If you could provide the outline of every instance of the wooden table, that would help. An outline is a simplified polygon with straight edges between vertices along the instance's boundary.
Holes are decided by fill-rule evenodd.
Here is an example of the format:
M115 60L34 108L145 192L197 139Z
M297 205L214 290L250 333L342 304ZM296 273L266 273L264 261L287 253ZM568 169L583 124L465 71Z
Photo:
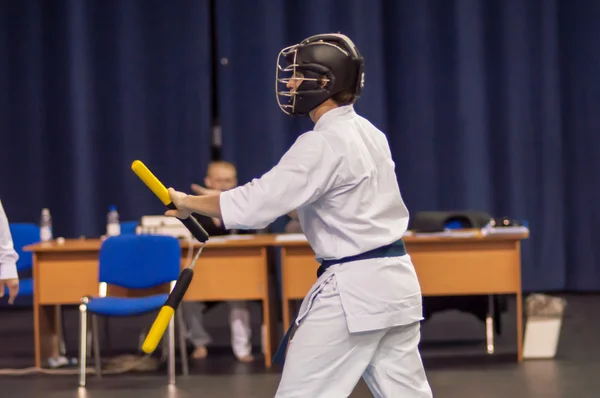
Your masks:
M314 253L306 241L280 241L273 235L257 235L250 239L222 240L215 237L209 241L195 269L195 276L184 299L191 301L259 300L263 303L265 354L265 366L271 368L271 358L279 342L274 309L274 270L267 258L267 248L274 246L282 247L282 271L283 319L285 328L290 322L290 301L302 299L316 279L317 264ZM414 262L424 295L464 295L517 294L517 308L518 358L522 360L522 312L520 258L520 242L527 235L506 235L500 236L465 238L423 237L404 237L407 249ZM98 270L98 255L102 240L89 239L85 240L68 240L62 245L52 242L27 246L26 250L33 251L35 363L40 368L42 358L47 358L51 352L52 340L59 328L56 305L79 304L83 296L95 296L99 293ZM133 296L138 294L109 286L109 294ZM182 240L182 267L188 265L187 251L189 244Z
M195 276L183 300L196 301L261 300L263 308L263 316L265 351L265 364L267 368L271 367L271 358L278 344L274 306L275 271L267 260L267 248L273 245L274 237L270 235L258 235L250 239L221 240L214 238L209 241L195 267ZM41 367L42 358L49 357L60 327L57 309L59 305L78 305L83 296L98 296L99 291L98 270L98 261L101 239L88 239L86 240L66 240L63 245L53 242L30 245L24 249L33 253L35 367ZM108 286L108 295L140 296L140 292L128 291ZM182 241L182 268L189 264L188 253L189 243Z
M476 236L472 237L408 236L403 239L415 266L424 296L515 294L517 305L517 348L518 362L522 361L522 303L520 241L527 238L528 234L510 235ZM306 241L287 241L278 243L282 248L282 282L283 304L283 323L286 328L291 322L291 301L303 299L316 280L316 270L318 266L314 253Z

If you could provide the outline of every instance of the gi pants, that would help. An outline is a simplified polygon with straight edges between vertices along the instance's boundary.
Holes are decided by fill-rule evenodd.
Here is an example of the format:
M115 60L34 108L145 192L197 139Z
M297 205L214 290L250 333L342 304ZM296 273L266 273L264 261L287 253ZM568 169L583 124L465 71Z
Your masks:
M350 395L362 376L376 398L432 398L432 393L427 380L418 349L420 338L420 322L414 322L404 325L357 333L349 333L346 317L338 289L336 275L333 274L304 300L310 302L309 309L291 336L281 380L275 398L301 397L306 398L344 398Z

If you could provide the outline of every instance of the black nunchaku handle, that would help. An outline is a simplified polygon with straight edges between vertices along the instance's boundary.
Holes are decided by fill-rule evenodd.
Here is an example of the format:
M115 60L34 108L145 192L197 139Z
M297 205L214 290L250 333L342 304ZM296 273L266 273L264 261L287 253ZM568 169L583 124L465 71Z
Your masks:
M178 218L197 240L203 243L209 239L209 235L206 231L194 217L190 215L188 218ZM167 208L173 210L177 210L176 206L172 202L167 205Z

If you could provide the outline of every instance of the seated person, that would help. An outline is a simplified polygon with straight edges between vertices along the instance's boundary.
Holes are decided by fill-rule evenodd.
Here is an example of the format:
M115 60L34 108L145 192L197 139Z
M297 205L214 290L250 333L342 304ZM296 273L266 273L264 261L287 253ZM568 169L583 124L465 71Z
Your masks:
M19 257L14 247L8 220L1 201L0 202L0 297L4 297L5 293L8 292L8 300L9 304L13 304L19 290L19 279L16 264Z
M289 219L285 226L284 232L287 233L303 233L302 227L301 226L297 218L297 215L295 211L294 211L288 215Z
M249 362L254 359L251 353L251 338L250 315L245 302L229 301L230 311L229 315L231 334L231 342L234 354L240 362ZM206 357L207 353L206 347L212 340L203 326L203 315L206 305L201 302L183 302L183 315L189 331L189 339L194 346L193 358L198 359ZM206 187L212 190L225 191L237 187L237 172L235 166L227 161L210 162L204 182ZM225 230L222 220L195 214L193 215L205 229L210 236L220 236L238 233L238 231ZM192 191L200 194L205 190L200 185L192 184ZM239 233L251 234L256 232L247 230Z

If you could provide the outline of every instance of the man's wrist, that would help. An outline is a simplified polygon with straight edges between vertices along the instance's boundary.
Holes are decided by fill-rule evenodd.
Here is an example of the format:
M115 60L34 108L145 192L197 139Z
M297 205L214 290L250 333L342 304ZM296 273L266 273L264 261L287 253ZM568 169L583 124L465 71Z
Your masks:
M179 207L179 210L184 211L190 211L190 197L193 195L190 195L186 194L181 200Z
M192 195L186 194L186 195L181 202L181 209L178 209L185 212L187 212L192 213L191 204Z

